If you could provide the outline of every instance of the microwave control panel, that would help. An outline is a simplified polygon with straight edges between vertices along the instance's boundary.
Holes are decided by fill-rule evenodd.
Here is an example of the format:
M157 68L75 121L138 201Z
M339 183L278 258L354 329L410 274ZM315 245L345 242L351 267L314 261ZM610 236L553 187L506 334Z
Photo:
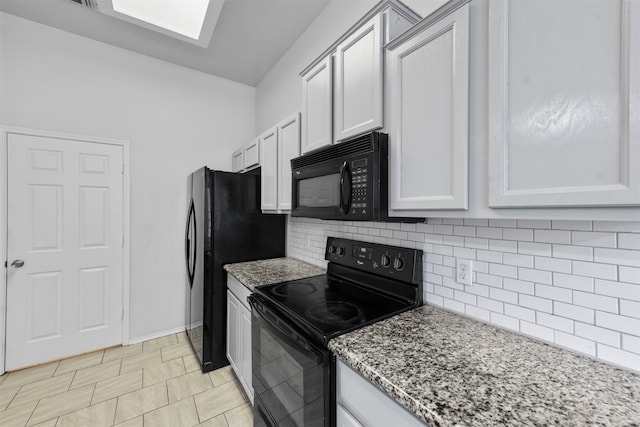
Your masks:
M352 186L351 195L351 211L360 214L366 215L371 207L371 202L369 196L369 188L370 184L367 161L367 158L351 161L351 182Z

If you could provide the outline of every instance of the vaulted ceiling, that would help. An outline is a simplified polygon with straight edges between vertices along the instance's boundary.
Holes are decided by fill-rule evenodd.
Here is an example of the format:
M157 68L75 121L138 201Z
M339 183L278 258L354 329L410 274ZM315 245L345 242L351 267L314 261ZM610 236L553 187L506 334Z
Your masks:
M70 0L0 0L0 10L30 20L115 46L255 87L264 76L326 6L330 0L225 0L210 42L206 48L113 17Z

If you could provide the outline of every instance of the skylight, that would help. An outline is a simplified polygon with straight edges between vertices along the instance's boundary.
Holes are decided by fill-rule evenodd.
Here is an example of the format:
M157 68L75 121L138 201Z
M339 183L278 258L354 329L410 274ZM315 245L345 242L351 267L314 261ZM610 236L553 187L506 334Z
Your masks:
M209 4L209 0L112 0L113 10L131 17L185 36L197 40L199 39Z

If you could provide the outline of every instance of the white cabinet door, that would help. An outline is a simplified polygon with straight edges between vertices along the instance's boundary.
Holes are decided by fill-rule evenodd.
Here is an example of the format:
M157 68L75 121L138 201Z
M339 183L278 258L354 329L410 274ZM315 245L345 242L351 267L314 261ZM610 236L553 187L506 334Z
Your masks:
M240 353L241 356L239 369L242 374L241 381L245 390L246 391L251 402L253 404L252 368L252 349L251 326L251 312L243 305L241 305L239 314L240 334Z
M632 0L556 1L516 1L494 0L489 3L489 125L489 167L490 207L591 206L640 205L640 2Z
M227 290L227 357L234 371L239 372L239 346L240 332L239 317L240 303L233 293Z
M260 146L259 142L256 137L253 141L243 148L244 154L244 161L243 163L244 169L249 169L256 166L260 165Z
M279 210L291 210L291 204L292 190L291 159L300 155L300 114L296 113L283 121L277 126L278 132L278 163L279 167L278 180L278 193L277 202Z
M466 209L468 205L469 79L469 5L464 5L435 23L425 20L418 24L411 33L401 37L389 45L387 60L389 75L387 84L390 101L389 114L389 200L391 214L411 216L403 210Z
M332 144L332 58L329 56L302 76L303 106L303 116L302 141L301 152L304 154Z
M237 150L232 154L232 172L239 172L243 170L244 166L244 148L241 148Z
M336 50L335 97L334 105L335 113L335 140L339 141L364 132L382 127L383 115L383 75L382 14L378 14L338 45Z
M261 209L264 211L277 210L278 174L278 136L277 129L275 127L259 137L262 156L261 179Z

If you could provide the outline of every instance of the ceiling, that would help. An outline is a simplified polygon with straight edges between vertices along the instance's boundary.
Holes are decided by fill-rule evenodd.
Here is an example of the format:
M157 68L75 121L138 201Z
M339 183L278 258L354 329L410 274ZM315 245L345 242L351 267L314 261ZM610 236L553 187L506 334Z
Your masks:
M201 47L110 16L68 0L0 0L0 10L4 12L102 42L224 78L252 86L256 86L264 76L326 6L331 0L225 0L223 7L208 47Z

